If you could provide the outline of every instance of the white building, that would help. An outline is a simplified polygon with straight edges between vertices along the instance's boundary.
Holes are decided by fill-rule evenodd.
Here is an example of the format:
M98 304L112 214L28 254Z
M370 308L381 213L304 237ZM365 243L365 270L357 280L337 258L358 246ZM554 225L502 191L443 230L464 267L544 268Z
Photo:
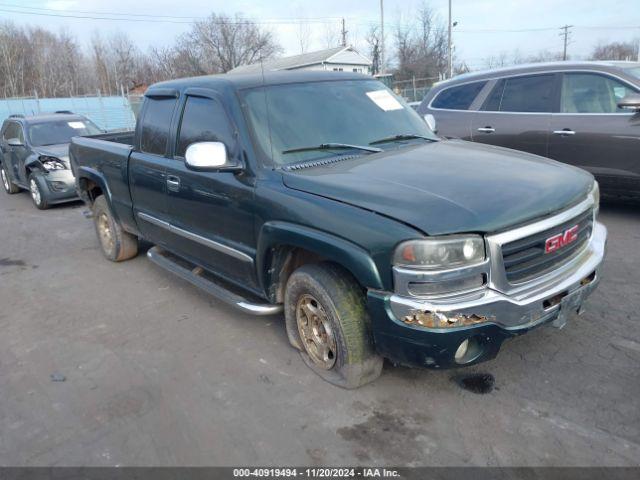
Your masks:
M257 63L239 66L228 72L232 74L259 73L263 68L265 71L288 70L313 70L344 71L371 74L372 61L362 55L350 46L340 46L335 48L275 59L266 61L261 64Z

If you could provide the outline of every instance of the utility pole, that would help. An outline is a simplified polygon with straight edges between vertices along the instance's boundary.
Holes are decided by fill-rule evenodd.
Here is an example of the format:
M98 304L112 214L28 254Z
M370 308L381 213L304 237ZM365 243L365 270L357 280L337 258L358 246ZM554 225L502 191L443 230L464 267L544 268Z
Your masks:
M452 78L452 0L449 0L448 5L448 78Z
M380 27L381 31L380 44L380 62L379 73L385 73L385 47L384 24L384 8L383 4L384 0L380 0Z
M342 46L346 47L347 45L347 35L348 31L346 29L345 24L345 20L343 17L341 22L342 24L341 32L342 40Z
M565 38L563 40L564 45L563 52L563 61L567 61L567 48L569 41L569 37L570 33L569 29L573 27L573 25L565 25L559 29L563 30L559 35Z

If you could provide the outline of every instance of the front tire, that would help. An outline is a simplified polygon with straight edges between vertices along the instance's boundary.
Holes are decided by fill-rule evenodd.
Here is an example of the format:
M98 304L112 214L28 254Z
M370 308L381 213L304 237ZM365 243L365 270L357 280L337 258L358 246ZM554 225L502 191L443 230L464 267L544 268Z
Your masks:
M96 233L100 242L102 252L108 260L115 262L127 260L136 256L138 252L138 241L137 237L123 230L111 213L104 195L100 195L95 200L93 206L93 214Z
M29 189L31 197L36 207L41 210L44 210L49 208L48 198L46 193L47 191L44 185L44 180L39 174L35 173L31 173L28 178L29 184Z
M336 265L325 263L303 265L289 277L285 293L285 317L287 333L290 343L299 350L304 361L312 370L325 380L335 385L345 388L357 388L376 379L381 373L383 360L374 350L369 318L366 310L364 295L361 288L349 272Z
M4 165L0 165L0 176L4 189L7 194L14 194L18 192L19 188L10 180L8 172L5 170Z

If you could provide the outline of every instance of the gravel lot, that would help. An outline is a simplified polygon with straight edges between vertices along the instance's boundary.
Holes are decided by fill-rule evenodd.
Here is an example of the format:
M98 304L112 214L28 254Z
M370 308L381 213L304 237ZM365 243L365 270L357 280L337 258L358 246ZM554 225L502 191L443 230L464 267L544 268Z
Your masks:
M345 391L324 383L308 369L287 342L281 317L257 318L241 314L149 263L143 255L122 264L109 263L100 254L91 221L83 218L81 203L37 211L26 193L9 196L0 191L0 465L454 465L640 465L640 254L640 207L603 205L601 218L610 231L609 252L600 289L588 300L585 315L573 318L563 330L546 327L506 343L498 359L467 370L495 374L497 389L484 396L465 391L451 381L452 371L420 371L386 365L380 380L356 391ZM67 380L54 382L50 374L62 374Z

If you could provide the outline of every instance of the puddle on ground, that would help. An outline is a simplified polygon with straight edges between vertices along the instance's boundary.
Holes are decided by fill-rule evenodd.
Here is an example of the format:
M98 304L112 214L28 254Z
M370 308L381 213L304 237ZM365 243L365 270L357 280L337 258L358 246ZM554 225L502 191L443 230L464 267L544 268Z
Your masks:
M493 375L489 373L475 373L471 374L463 374L452 377L452 380L462 388L476 394L487 394L494 390L495 383L495 379Z

